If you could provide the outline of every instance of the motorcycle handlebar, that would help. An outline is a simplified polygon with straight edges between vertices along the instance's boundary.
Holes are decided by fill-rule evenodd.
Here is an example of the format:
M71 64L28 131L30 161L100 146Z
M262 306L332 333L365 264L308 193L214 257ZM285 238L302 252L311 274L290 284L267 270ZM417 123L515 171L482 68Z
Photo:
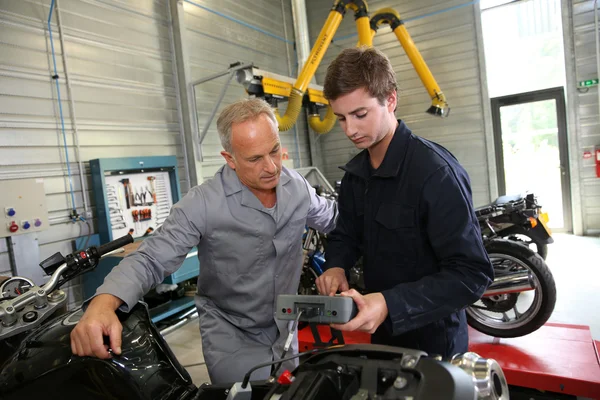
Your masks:
M106 254L113 251L123 247L128 244L133 243L133 237L128 234L124 236L103 245L98 248L99 258Z
M44 297L55 289L61 277L69 268L68 263L61 263L52 274L47 282L40 287L36 286L30 289L30 291L26 292L11 300L4 301L0 306L0 319L4 316L7 307L21 308L36 301L36 293L41 296ZM93 257L99 259L108 253L113 252L126 245L133 242L133 237L129 234L105 244L96 249L96 251L92 251L93 247L87 249L82 252L78 251L73 254L85 253L88 257L92 257L93 254L97 252L97 256Z

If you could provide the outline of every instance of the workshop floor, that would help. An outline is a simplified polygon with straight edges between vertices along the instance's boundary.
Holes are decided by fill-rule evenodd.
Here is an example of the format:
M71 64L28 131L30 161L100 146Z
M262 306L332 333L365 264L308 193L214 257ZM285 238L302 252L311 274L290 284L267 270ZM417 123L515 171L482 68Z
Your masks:
M594 340L600 340L600 288L600 237L582 237L565 234L554 234L555 243L550 245L546 262L553 274L556 283L557 293L557 299L555 308L549 322L563 323L589 326Z
M557 300L554 312L550 320L554 322L589 326L594 340L600 340L600 274L600 237L581 237L565 234L554 234L555 242L549 246L549 252L547 263L552 272L556 282L557 290ZM184 366L203 362L202 348L197 319L173 332L166 335L166 340L180 362ZM186 367L192 378L195 385L210 382L205 365Z
M186 369L190 375L195 385L199 386L204 383L210 383L208 373L205 365L189 366L192 364L204 363L204 359L202 351L202 344L199 329L198 320L196 319L191 322L166 335L165 339L178 360Z

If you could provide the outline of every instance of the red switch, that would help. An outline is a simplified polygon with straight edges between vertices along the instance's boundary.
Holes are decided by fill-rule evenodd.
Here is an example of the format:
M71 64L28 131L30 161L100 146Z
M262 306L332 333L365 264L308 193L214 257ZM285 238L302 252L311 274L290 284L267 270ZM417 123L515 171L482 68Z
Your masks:
M295 377L291 374L289 370L285 370L279 377L278 380L277 380L279 384L284 385L288 385L292 383L294 381Z
M600 148L596 148L595 150L596 160L596 174L599 179L600 177Z
M19 227L15 222L16 221L12 221L9 227L9 231L12 233L14 233L18 231Z

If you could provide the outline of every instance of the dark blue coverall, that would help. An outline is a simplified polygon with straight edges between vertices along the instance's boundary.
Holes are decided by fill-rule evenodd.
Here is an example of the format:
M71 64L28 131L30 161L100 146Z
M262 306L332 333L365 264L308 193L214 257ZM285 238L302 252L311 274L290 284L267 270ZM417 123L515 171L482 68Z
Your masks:
M493 279L493 269L483 244L479 225L474 212L469 177L455 157L442 146L413 135L404 122L400 121L381 165L375 171L371 166L368 150L364 150L356 156L342 169L346 171L341 184L339 200L339 216L336 229L329 235L325 268L340 267L348 271L363 255L364 281L368 292L382 292L390 314L372 337L372 343L398 346L416 349L448 358L457 353L466 352L468 347L468 332L464 308L480 298Z

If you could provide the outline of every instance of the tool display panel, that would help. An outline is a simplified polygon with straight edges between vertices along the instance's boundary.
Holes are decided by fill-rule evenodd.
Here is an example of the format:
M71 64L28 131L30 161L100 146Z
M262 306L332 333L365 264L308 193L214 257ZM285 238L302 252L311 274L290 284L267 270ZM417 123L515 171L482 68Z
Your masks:
M162 225L169 214L173 201L169 173L164 171L150 169L143 172L122 173L116 172L109 172L105 177L105 183L107 200L109 228L114 239L129 233L135 238L143 236L149 229L153 231Z
M101 243L105 243L129 233L135 238L144 236L148 231L154 231L160 227L169 214L171 208L181 197L179 188L176 157L172 156L164 157L147 157L95 159L90 161L90 166L97 213L99 235Z

